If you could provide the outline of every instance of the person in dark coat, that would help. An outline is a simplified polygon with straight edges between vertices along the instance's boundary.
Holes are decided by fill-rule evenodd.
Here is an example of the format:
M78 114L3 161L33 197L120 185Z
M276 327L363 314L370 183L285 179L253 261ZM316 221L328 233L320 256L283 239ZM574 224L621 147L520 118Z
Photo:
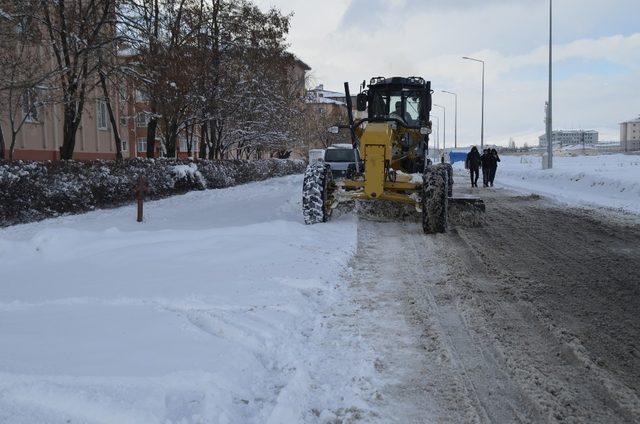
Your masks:
M491 156L489 149L484 149L483 153L481 156L481 161L483 181L483 187L488 187L489 185L490 170Z
M472 187L477 187L477 182L479 178L479 171L481 160L481 156L476 146L473 146L470 152L466 155L465 168L469 170L470 174L471 181Z
M497 170L498 164L501 161L497 151L494 147L494 149L491 149L489 159L489 184L492 188L493 187L496 174Z

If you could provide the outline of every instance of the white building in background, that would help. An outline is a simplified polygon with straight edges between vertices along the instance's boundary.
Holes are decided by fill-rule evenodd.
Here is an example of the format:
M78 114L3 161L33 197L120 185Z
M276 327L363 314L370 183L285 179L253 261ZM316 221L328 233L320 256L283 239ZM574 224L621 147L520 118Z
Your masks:
M588 145L594 145L598 143L599 139L599 132L592 130L558 130L552 132L552 141L554 146L581 145L583 144ZM539 137L539 147L547 147L547 138L545 133Z
M635 151L640 150L640 116L637 118L620 124L620 142L622 150L627 151Z
M336 104L346 107L347 100L345 93L337 92L324 89L324 85L320 84L316 88L308 90L308 94L307 96L310 101L315 103ZM366 117L367 113L365 112L359 112L357 109L356 95L351 92L352 108L354 119L360 119Z

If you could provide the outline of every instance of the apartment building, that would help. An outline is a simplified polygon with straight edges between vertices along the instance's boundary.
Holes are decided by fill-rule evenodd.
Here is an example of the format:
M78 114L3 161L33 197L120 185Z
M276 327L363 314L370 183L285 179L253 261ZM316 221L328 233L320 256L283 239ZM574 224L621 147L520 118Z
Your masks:
M623 151L636 151L640 150L640 115L638 118L624 122L620 123L620 139L621 147Z
M599 139L599 132L592 130L558 130L552 132L552 140L553 146L559 146L559 147L571 145L594 145L598 143ZM547 147L547 137L545 133L539 137L539 147Z

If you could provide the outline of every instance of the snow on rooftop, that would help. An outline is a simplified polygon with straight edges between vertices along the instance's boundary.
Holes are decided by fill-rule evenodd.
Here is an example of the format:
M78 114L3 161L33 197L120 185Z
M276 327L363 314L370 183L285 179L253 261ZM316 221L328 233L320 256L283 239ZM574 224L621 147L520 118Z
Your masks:
M339 98L344 98L345 94L343 93L324 89L324 85L321 84L315 88L308 91L311 93L317 94L317 95L322 97Z
M307 101L307 103L324 104L332 104L346 106L345 102L340 101L325 97L317 97L311 96Z

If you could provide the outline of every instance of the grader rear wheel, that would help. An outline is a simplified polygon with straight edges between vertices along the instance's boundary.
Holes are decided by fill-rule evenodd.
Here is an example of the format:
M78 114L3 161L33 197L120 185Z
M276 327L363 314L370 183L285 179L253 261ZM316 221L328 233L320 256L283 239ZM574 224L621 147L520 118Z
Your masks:
M449 163L442 163L442 164L437 165L445 170L446 170L447 182L447 194L450 199L453 195L453 186L454 182L453 173L453 166Z
M448 185L449 179L447 169L437 165L428 167L423 175L422 202L422 213L423 229L426 234L445 233L448 223Z
M326 222L331 218L332 209L331 204L331 199L333 184L332 176L330 167L322 162L318 162L308 166L304 176L302 205L305 224L309 225Z

